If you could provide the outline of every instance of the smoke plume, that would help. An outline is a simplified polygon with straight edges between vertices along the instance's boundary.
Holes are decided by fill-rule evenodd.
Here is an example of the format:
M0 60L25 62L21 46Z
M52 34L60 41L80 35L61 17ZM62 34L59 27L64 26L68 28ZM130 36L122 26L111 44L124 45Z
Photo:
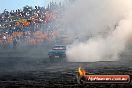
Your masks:
M131 13L132 7L132 1L130 0L76 0L74 4L72 6L68 7L64 14L64 16L61 20L62 28L67 31L65 31L65 35L67 35L71 40L75 40L74 41L71 45L69 45L67 50L66 53L69 61L82 62L106 61L110 60L114 61L119 59L119 55L124 51L127 44L129 38L132 33L132 11ZM86 41L81 41L84 39Z

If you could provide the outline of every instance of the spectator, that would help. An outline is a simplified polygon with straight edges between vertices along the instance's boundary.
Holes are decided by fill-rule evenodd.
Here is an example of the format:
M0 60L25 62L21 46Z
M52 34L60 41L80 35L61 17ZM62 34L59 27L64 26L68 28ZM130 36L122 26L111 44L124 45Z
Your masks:
M23 10L19 9L15 10L11 10L10 12L5 9L3 13L0 14L0 42L1 48L6 48L11 45L13 45L14 48L17 48L18 46L18 41L20 42L19 46L24 45L25 42L25 46L31 45L36 46L38 44L45 42L45 40L49 40L52 35L53 38L53 32L56 30L52 30L55 28L55 25L53 25L53 21L56 19L57 11L58 11L57 8L57 3L51 2L48 6L48 8L41 7L37 6L34 7L36 8L30 7L32 6L27 6L23 7ZM42 26L43 28L45 30L42 30ZM60 9L59 7L58 9ZM54 36L56 36L55 34ZM46 31L47 30L49 31ZM52 33L49 33L50 32ZM29 43L26 43L27 42Z

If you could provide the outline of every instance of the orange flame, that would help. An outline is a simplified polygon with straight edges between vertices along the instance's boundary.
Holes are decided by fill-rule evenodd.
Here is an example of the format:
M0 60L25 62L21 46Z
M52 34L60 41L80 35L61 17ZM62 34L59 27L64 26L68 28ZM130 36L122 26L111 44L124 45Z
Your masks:
M80 76L85 76L86 72L85 71L82 67L79 67L78 70Z

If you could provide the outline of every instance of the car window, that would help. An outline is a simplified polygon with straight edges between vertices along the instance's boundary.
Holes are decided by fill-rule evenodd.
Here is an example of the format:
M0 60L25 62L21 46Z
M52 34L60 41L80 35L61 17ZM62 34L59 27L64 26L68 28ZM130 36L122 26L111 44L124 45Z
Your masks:
M66 49L65 46L57 46L53 47L53 50L65 50Z

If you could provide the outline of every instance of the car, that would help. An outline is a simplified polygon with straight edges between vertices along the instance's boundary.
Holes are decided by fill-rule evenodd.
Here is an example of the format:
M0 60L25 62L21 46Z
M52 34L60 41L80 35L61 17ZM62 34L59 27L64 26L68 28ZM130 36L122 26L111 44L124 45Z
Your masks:
M54 46L53 46L51 50L49 50L48 54L49 58L57 58L55 57L61 58L65 58L66 56L66 46L62 45L56 45Z

